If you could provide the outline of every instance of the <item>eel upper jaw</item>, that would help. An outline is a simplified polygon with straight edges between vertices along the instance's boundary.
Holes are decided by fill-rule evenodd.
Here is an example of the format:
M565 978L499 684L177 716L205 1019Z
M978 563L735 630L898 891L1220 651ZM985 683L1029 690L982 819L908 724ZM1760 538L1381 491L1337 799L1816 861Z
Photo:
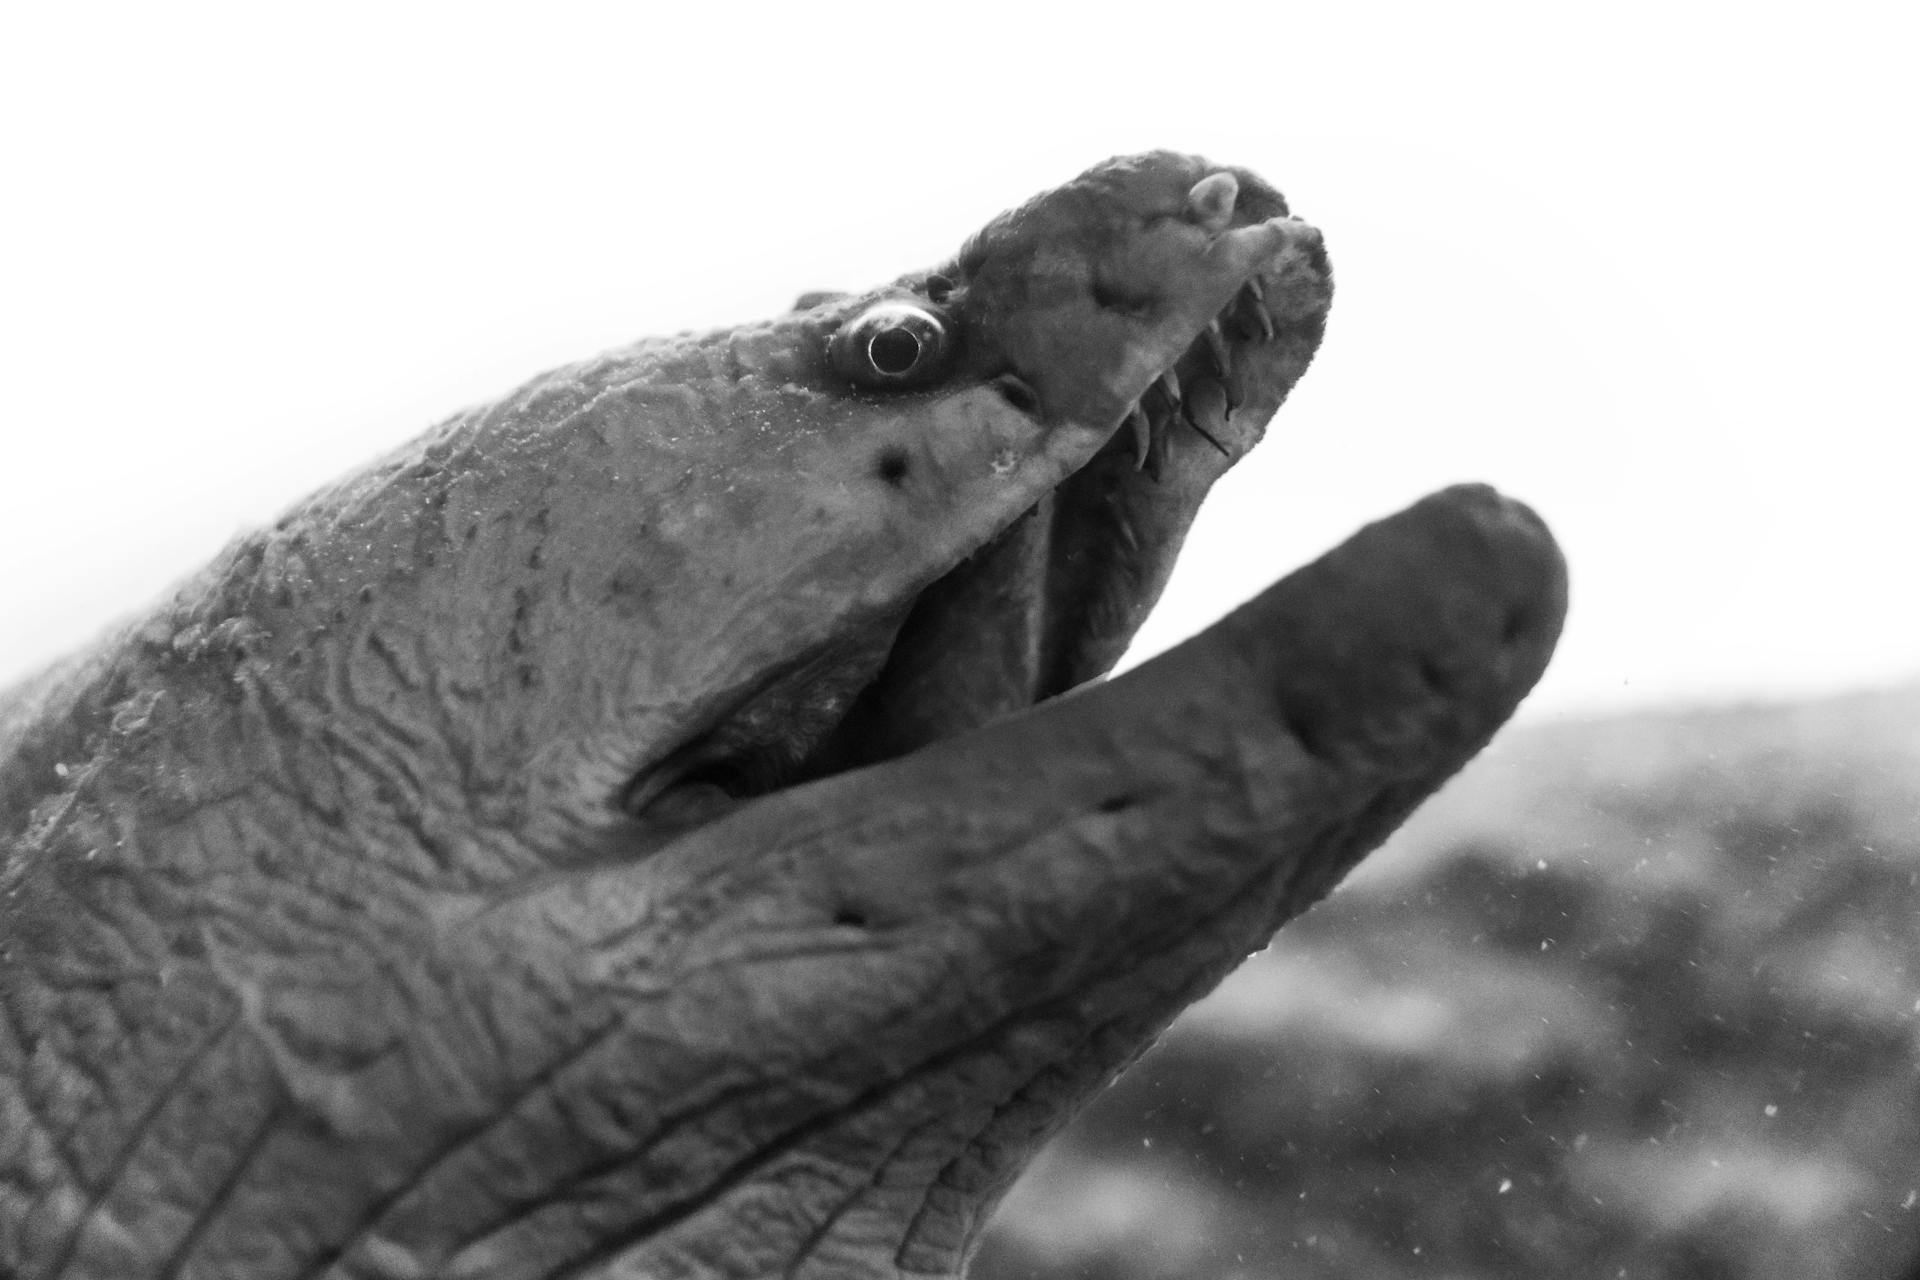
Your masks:
M913 598L897 602L821 649L777 662L750 694L663 760L634 777L619 802L649 844L672 841L771 791L895 757L1025 708L1105 674L1156 600L1197 504L1213 481L1250 448L1318 345L1332 291L1319 231L1285 214L1227 228L1216 243L1239 267L1215 292L1225 300L1191 317L1184 345L1142 343L1094 400L1061 406L1046 382L1004 370L989 378L1009 401L1038 417L1096 413L1111 433L1085 465Z

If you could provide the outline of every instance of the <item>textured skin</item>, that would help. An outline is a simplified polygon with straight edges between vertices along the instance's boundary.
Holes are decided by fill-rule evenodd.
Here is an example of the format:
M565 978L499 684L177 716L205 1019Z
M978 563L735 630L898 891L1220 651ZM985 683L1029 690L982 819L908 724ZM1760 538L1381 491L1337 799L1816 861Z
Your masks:
M851 390L821 360L827 337L876 297L929 292L925 276L746 328L643 344L548 376L441 427L242 541L142 621L0 701L0 1273L37 1277L884 1276L955 1274L983 1217L1039 1139L1184 1005L1331 883L1488 738L1544 667L1565 601L1559 554L1531 514L1483 489L1452 490L1368 531L1175 652L1101 689L1001 716L1106 668L1154 598L1196 502L1228 462L1188 433L1161 434L1153 481L1110 442L1126 413L1257 270L1282 332L1249 348L1224 447L1244 452L1310 357L1327 301L1324 261L1249 173L1230 227L1186 212L1187 191L1218 167L1163 154L1107 165L991 225L945 268L965 342L950 377L906 396ZM876 687L934 691L856 708L888 748L834 747L817 780L742 803L674 783L700 743L809 751L887 660ZM981 666L974 636L1028 636L1005 691L938 695Z

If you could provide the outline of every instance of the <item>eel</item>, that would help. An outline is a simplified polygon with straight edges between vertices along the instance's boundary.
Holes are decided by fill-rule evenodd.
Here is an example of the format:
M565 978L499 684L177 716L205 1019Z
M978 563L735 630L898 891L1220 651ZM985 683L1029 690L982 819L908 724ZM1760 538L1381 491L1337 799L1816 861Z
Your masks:
M1565 566L1547 530L1527 508L1478 485L1446 490L1378 523L1161 658L1102 681L1157 596L1207 488L1255 442L1320 343L1333 286L1321 235L1250 171L1156 152L1110 161L992 221L945 263L855 295L812 295L775 320L639 343L548 374L452 419L240 539L146 614L0 698L0 1273L43 1280L956 1276L993 1204L1045 1136L1271 931L1319 897L1493 734L1543 670L1565 611Z

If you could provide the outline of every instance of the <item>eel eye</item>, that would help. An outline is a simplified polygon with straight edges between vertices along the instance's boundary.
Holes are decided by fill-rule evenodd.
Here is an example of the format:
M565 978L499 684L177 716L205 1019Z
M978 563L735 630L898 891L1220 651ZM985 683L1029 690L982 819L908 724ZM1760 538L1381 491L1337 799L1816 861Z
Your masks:
M840 374L856 384L878 388L903 388L923 385L944 372L952 345L947 322L937 313L911 301L895 300L879 302L865 310L835 333L829 344L829 359Z

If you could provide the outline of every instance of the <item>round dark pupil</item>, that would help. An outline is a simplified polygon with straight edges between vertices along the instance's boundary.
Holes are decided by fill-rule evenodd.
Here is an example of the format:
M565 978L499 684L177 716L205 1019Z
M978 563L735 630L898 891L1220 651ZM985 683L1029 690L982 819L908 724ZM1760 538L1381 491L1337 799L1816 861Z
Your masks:
M869 343L869 355L874 365L880 372L891 375L904 374L912 369L920 355L920 341L905 327L894 327L877 334Z

